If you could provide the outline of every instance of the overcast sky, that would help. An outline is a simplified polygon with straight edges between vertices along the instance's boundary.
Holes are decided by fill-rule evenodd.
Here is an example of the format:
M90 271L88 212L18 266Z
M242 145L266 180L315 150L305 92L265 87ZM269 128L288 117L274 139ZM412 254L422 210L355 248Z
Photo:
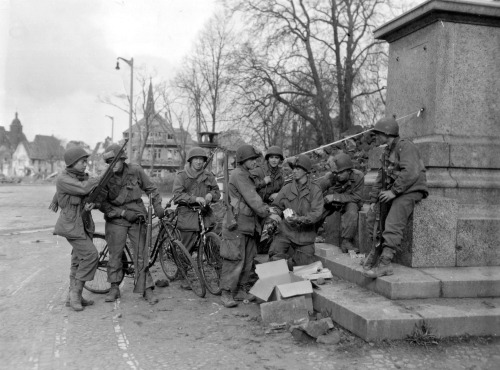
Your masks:
M65 140L82 140L93 146L107 136L111 136L111 120L104 115L115 116L115 141L121 137L121 132L128 129L128 115L98 101L98 96L129 92L130 68L122 62L120 71L115 70L116 58L120 56L127 59L133 58L136 66L144 65L149 70L155 69L164 81L173 75L183 56L189 52L193 41L205 22L215 12L215 0L9 0L0 0L0 125L8 130L17 110L27 139L31 142L36 134L52 135Z

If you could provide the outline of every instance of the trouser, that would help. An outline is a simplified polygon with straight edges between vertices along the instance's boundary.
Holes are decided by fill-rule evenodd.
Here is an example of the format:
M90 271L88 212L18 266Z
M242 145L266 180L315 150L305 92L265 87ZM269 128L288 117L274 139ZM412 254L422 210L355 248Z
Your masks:
M182 243L189 253L192 253L192 250L195 245L199 232L197 231L180 231L181 237L181 241Z
M346 239L352 240L355 236L357 231L358 221L358 216L359 206L357 203L349 202L350 203L345 203L341 206L337 207L332 207L324 208L322 215L321 220L318 224L318 228L322 226L326 218L331 215L335 212L340 212L341 216L341 238Z
M241 259L237 260L233 260L223 259L221 273L220 286L222 290L226 290L232 292L236 292L239 286L245 285L249 283L253 260L257 253L255 240L253 236L242 234L240 240L239 246Z
M271 261L274 261L282 259L286 259L290 270L292 270L292 266L300 266L309 264L314 262L314 256L315 252L314 243L305 245L300 245L293 243L285 234L279 234L274 238L269 251L269 256Z
M93 280L98 264L98 252L89 235L85 233L86 239L67 239L72 247L70 274L70 277L73 277L78 280L83 281L89 281Z
M134 293L143 293L145 289L154 287L153 279L147 266L149 263L149 252L146 242L146 225L134 224L130 226L117 225L107 222L105 226L105 236L109 251L109 259L107 271L108 275L108 282L113 283L119 283L123 280L122 261L122 256L128 235L131 245L131 251L134 262L135 278L135 282L140 282L135 284L134 289Z
M384 229L382 233L383 242L383 246L392 249L394 253L401 251L401 244L403 237L403 233L413 212L415 204L419 202L423 198L423 194L420 192L412 192L407 194L403 194L393 199L388 205L390 207L385 222ZM376 221L376 213L370 210L367 214L367 226L372 240L378 236L373 235L374 225Z

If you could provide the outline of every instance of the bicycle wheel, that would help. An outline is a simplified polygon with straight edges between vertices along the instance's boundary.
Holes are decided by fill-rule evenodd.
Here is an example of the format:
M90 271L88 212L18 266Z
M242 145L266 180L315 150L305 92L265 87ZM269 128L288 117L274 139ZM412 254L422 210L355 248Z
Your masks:
M203 298L206 293L205 283L204 285L199 269L195 260L191 257L189 253L183 245L179 240L173 240L171 243L174 258L181 273L195 294Z
M92 240L97 249L99 257L98 260L98 266L94 276L94 279L90 281L86 281L84 287L91 292L99 294L103 294L109 292L111 285L107 280L107 267L109 259L109 255L106 241L104 235L105 234L95 233Z
M221 295L221 290L219 286L222 266L222 260L220 256L220 247L221 241L218 235L212 232L208 232L205 237L205 243L201 244L198 254L198 266L200 266L200 272L206 287L209 292L215 295Z
M172 251L172 245L171 241L165 231L163 231L163 234L159 237L165 240L161 240L161 244L159 254L160 263L161 267L167 278L171 281L175 280L178 276L179 272L178 267L174 259ZM176 239L180 239L180 232L171 225L167 225L172 229L170 229Z

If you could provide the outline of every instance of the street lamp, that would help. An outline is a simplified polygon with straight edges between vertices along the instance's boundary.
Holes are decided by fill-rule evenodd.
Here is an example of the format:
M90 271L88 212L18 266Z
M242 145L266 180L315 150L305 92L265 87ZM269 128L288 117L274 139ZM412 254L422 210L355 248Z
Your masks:
M118 70L120 69L119 62L120 59L129 65L131 69L130 86L130 91L129 104L130 102L129 111L129 134L128 149L128 153L130 160L131 164L132 162L132 137L133 103L133 71L134 61L132 57L130 60L125 59L121 57L118 57L115 69Z
M110 118L110 119L112 123L112 129L111 142L114 142L114 118L113 116L106 115L104 116Z

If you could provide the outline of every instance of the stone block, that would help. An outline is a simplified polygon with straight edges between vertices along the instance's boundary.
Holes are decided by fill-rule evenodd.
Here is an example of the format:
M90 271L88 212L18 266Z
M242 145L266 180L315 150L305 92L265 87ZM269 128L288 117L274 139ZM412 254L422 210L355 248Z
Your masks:
M420 270L430 276L440 281L441 287L441 296L445 298L469 298L492 297L500 297L500 267L496 266L491 266L487 267L464 267L442 268L428 268Z
M458 223L456 261L456 266L500 266L500 217L486 214L479 216L475 215L461 216L466 218L459 218Z
M371 249L371 243L370 232L367 226L367 209L364 207L358 214L358 233L359 247L360 253L367 255Z
M305 297L303 296L283 300L275 301L260 304L262 321L264 324L277 323L290 323L307 321L309 317L308 310Z
M381 167L381 164L380 159L383 152L385 148L385 146L381 146L379 147L375 147L371 149L368 153L368 164L367 168L370 169L377 169Z
M450 167L450 151L449 144L443 141L444 140L440 137L437 138L433 136L431 137L427 137L415 138L413 141L419 150L422 159L426 167Z
M332 244L340 248L339 241L341 230L341 214L338 212L334 212L333 214L327 217L323 225L324 231L322 235L325 239L325 243ZM356 232L353 242L353 245L359 248L359 238Z
M412 216L405 231L402 246L402 253L397 255L394 261L403 265L410 267L446 267L455 266L456 261L455 246L456 248L457 229L458 207L457 201L449 198L431 196L427 199L424 199L416 205Z

